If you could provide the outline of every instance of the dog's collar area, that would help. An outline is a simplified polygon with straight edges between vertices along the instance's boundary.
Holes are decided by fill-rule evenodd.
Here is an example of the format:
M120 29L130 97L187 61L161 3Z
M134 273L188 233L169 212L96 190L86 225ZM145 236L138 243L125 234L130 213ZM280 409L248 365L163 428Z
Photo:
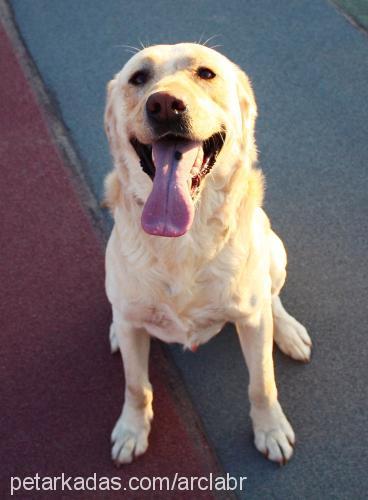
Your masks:
M213 135L202 143L203 155L203 161L200 170L192 176L191 183L191 193L193 198L198 194L200 185L202 180L212 169L222 148L226 137L225 132L218 132ZM130 141L139 159L143 171L150 177L153 182L156 170L152 157L152 145L142 143L136 138L132 138ZM171 141L185 140L185 138L173 135L167 135L164 140ZM180 159L181 155L180 151L178 151L174 154L178 155L178 160Z

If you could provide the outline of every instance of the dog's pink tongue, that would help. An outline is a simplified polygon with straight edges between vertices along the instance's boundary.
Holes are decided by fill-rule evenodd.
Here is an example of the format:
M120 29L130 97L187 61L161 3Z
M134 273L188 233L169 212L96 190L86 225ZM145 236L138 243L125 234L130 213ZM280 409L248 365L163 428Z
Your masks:
M141 222L144 230L149 234L170 237L182 236L191 226L194 215L194 208L189 189L188 182L191 178L191 170L197 158L200 143L192 141L180 141L176 142L162 140L154 143L152 149L152 157L156 169L152 191L144 206Z

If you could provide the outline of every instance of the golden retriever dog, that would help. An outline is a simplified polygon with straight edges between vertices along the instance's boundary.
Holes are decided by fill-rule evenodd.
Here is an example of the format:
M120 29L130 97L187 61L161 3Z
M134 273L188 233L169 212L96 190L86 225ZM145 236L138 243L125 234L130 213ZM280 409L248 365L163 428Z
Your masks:
M135 54L108 85L105 124L115 168L106 179L106 198L114 218L114 226L106 249L106 290L113 314L110 336L112 351L120 349L125 372L125 400L121 414L112 432L112 458L117 464L128 463L147 450L152 417L152 389L148 375L150 337L154 336L166 342L176 342L193 351L218 333L226 322L234 322L249 372L249 395L255 447L273 461L284 463L292 456L295 434L278 401L273 362L273 339L283 352L300 361L308 361L311 353L311 341L305 328L286 312L279 297L286 275L286 255L283 244L271 228L269 220L262 208L263 176L256 166L257 158L254 131L257 109L251 85L244 72L220 53L199 44L182 43L148 47Z

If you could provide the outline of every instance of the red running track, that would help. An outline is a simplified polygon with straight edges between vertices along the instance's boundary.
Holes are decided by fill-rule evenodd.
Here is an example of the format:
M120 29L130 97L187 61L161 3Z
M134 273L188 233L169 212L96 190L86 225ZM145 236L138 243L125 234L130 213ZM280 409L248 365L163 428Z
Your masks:
M9 498L10 476L59 476L62 472L71 476L121 476L123 483L131 476L173 476L177 471L180 475L195 476L218 472L206 440L193 422L190 408L183 412L183 405L173 397L172 376L160 344L154 343L151 362L151 377L155 391L155 416L148 453L134 463L118 470L111 464L109 437L111 429L120 412L123 392L122 368L119 357L110 355L108 341L110 310L104 292L104 270L103 247L73 188L71 173L66 167L48 130L44 115L4 30L0 29L0 174L1 252L0 266L1 294L0 426L1 430L0 452L1 498ZM92 493L68 493L67 497L90 498L213 498L207 493L133 493L112 492ZM46 494L22 491L20 498L63 498L67 493Z

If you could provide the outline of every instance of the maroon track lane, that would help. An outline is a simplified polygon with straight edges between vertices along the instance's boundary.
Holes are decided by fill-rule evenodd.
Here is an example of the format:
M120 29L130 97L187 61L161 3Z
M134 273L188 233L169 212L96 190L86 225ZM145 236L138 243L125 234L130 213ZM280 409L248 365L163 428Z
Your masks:
M155 416L149 451L135 463L117 470L110 461L109 434L121 408L123 389L122 369L119 356L110 356L108 342L110 311L104 292L104 267L102 246L73 189L70 176L52 140L34 94L22 71L7 35L0 28L0 185L1 297L0 424L1 428L0 451L1 498L9 498L10 476L57 475L88 476L96 472L98 476L120 476L125 481L132 476L172 476L177 472L185 476L207 474L214 468L206 442L200 433L189 432L168 386L166 361L158 344L154 344L151 363L151 377L155 390ZM81 498L141 498L146 495L119 492L87 493L69 494ZM20 498L53 498L52 494L23 491ZM173 494L156 493L146 494L156 498L173 498ZM193 498L193 494L175 492L175 498ZM197 492L194 498L212 498L209 494ZM60 491L54 498L62 498Z

